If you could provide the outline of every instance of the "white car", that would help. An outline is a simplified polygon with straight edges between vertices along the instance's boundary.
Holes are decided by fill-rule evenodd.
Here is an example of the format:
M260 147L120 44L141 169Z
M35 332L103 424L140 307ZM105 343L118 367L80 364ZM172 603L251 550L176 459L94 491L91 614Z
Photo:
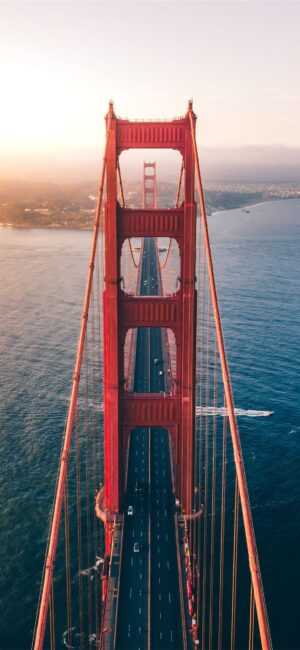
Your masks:
M137 542L135 542L133 548L134 553L136 553L140 551L139 543Z
M128 506L128 508L127 512L128 516L132 516L133 514L133 506L129 505L131 506Z

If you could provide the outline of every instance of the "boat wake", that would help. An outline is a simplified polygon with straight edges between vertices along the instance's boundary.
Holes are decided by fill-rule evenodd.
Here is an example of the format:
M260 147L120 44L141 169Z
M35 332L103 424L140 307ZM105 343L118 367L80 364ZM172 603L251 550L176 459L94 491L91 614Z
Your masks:
M228 416L228 410L224 407L200 406L196 406L196 416L214 416L218 416L223 417ZM234 410L236 417L268 417L273 415L274 411L245 409L239 408L235 408ZM96 404L91 400L85 401L82 399L78 399L78 404L81 409L91 408L97 412L103 413L104 409L103 403ZM69 401L68 399L64 398L65 401ZM166 392L164 396L167 396Z
M205 415L209 415L214 416L216 415L222 417L228 416L228 410L224 407L214 407L196 406L196 416ZM273 415L274 411L265 411L235 408L234 411L236 416L255 417L267 417Z

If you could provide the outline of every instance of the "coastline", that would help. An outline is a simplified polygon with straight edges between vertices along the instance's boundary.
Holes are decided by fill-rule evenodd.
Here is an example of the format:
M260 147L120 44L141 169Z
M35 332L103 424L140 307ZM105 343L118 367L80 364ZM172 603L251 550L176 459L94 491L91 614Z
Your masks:
M298 200L298 197L272 197L272 198L253 203L249 203L233 208L224 208L216 210L210 213L209 212L209 216L213 216L222 212L227 211L243 210L244 211L250 208L258 207L266 203L270 203L274 202L283 201Z
M79 227L58 224L58 223L46 225L41 224L37 225L17 224L0 222L0 229L27 230L47 230L58 231L63 230L70 231L92 232L93 228L93 223L89 226L77 226ZM300 196L298 197L274 197L257 202L243 203L239 206L232 208L225 206L216 210L211 211L207 210L208 217L214 216L222 213L228 211L246 210L257 207L266 203L269 203L281 201L286 201L299 200Z

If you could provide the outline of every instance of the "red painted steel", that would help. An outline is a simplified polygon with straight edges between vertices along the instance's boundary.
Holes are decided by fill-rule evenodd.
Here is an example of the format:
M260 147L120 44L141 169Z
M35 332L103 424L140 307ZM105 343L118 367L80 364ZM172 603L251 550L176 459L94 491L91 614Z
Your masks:
M140 393L136 394L123 395L123 420L124 424L133 426L161 426L168 429L175 427L178 417L179 405L179 401L177 397L167 395L163 396L159 394Z
M118 119L118 133L117 140L118 154L127 149L150 148L160 148L175 149L179 151L183 154L185 150L185 141L187 129L187 122L186 117L167 122L154 122L150 121L138 122Z
M132 122L116 119L111 102L106 119L106 146L100 181L92 244L72 388L56 489L51 527L44 569L44 574L34 639L33 650L43 650L60 524L74 420L76 411L81 367L85 343L105 179L107 187L104 227L105 241L105 286L103 294L104 346L104 400L105 478L104 488L98 495L97 507L106 527L106 553L111 552L111 533L115 515L121 511L126 468L126 458L130 431L137 426L158 426L168 429L171 441L176 495L180 499L183 513L190 518L192 509L195 399L196 315L195 265L196 245L195 168L197 177L201 216L211 298L236 470L254 596L261 642L263 650L271 650L271 641L239 434L235 417L234 406L218 304L208 230L204 195L195 135L195 116L190 102L186 117L170 122ZM117 175L120 171L119 156L123 149L134 148L174 148L179 150L183 159L180 184L184 175L183 206L169 210L157 210L156 205L156 163L144 164L144 198L148 189L145 184L149 180L147 172L149 165L153 168L151 196L153 208L131 210L125 209L123 187L120 179L123 208L119 206L117 199ZM138 236L163 236L177 239L180 252L181 264L180 289L172 296L128 296L121 290L120 265L121 250L124 239ZM175 384L176 388L172 394L159 394L126 392L124 385L124 343L127 331L139 327L166 327L172 329L176 338L177 359Z
M196 143L194 117L190 107L189 116L198 188L205 249L206 253L211 300L213 309L217 341L220 358L226 404L230 426L237 480L242 512L245 533L251 577L258 621L262 650L271 650L272 645L267 612L262 583L251 510L241 444L234 409L234 403L225 349L222 327L219 310L210 243L208 229L205 199L201 176L198 152Z
M168 237L172 231L172 237L179 241L181 240L183 233L183 223L184 213L183 208L171 209L157 209L155 210L141 209L118 208L118 231L120 244L129 237L132 232L135 232L137 237Z
M129 412L132 427L138 426L142 420L149 425L166 426L166 421L173 436L173 448L179 451L174 459L176 491L185 513L191 513L192 501L195 394L195 329L196 306L195 275L196 245L196 213L194 193L194 160L189 115L171 122L132 122L118 119L110 106L111 134L107 157L107 200L105 212L105 239L106 243L104 309L104 420L106 457L105 462L105 490L106 508L112 515L120 510L122 501L122 489L125 482L123 464L126 445L127 425L125 421ZM166 414L169 407L168 397L164 404L158 395L158 401L152 398L151 408L146 397L141 407L141 397L124 391L124 356L123 349L126 333L131 327L170 327L175 332L177 353L176 400L171 402L177 405ZM120 255L124 239L139 236L164 236L176 239L180 250L181 264L180 290L172 297L134 297L125 295L120 286ZM139 210L130 210L117 204L117 175L119 168L118 157L123 150L130 148L175 148L182 154L184 170L184 199L181 207L168 210L156 209L156 163L144 163L144 199L151 196L151 205ZM110 540L108 531L107 544Z
M43 585L40 600L33 647L36 650L43 650L45 634L53 577L53 572L58 540L59 528L64 496L72 434L76 411L81 368L83 357L92 287L95 261L102 205L106 167L106 157L109 145L110 121L108 119L106 143L99 188L92 243L83 309L80 334L78 344L69 406L62 450L60 460L53 511L51 528L44 568Z
M148 297L144 296L139 297L135 297L128 295L122 295L120 302L121 318L121 322L122 326L125 331L131 328L141 325L144 327L168 327L172 329L179 335L179 331L181 322L180 313L181 305L180 296L177 294L166 298L159 296Z
M106 159L106 197L104 227L105 241L105 284L103 294L104 380L104 424L105 446L105 503L112 520L114 514L120 511L121 502L120 483L121 479L120 416L120 395L121 355L119 329L120 261L118 246L117 211L117 170L118 166L117 151L117 121L111 103L106 120L110 122L110 137L108 143ZM106 548L109 553L111 543L110 530L111 523L107 525Z
M154 210L157 206L157 187L156 166L156 162L144 162L143 188L143 207ZM152 174L147 173L149 169L152 170Z

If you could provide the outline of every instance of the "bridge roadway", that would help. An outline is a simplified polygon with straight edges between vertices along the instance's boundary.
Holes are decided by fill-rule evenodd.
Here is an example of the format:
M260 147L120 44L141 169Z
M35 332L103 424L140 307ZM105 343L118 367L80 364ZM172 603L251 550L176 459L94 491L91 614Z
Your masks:
M183 646L179 591L179 582L176 549L174 516L175 508L172 486L169 439L167 431L159 428L139 428L132 431L130 444L127 489L124 508L125 512L124 538L118 615L117 650L181 650ZM138 328L134 388L135 392L159 392L165 390L162 341L160 328ZM141 282L141 295L153 295L159 293L159 282L154 240L147 237L144 241ZM133 514L128 514L128 509L132 505ZM134 550L134 544L138 544L138 550Z

